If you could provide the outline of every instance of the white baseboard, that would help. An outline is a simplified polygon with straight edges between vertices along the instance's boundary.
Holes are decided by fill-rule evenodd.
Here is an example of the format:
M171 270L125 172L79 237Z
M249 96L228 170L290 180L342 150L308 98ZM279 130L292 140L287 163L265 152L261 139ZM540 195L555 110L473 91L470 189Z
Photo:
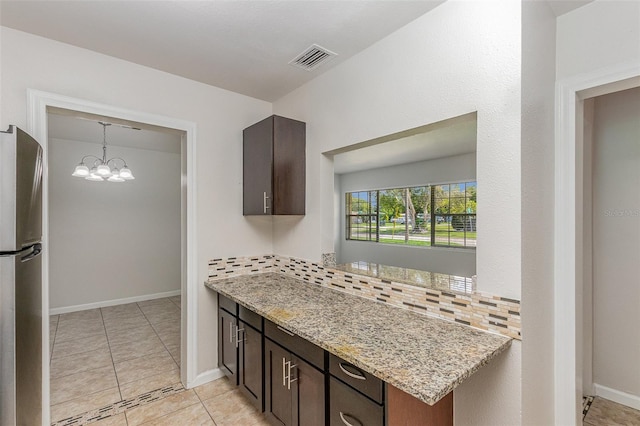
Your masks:
M595 395L609 400L635 409L640 411L640 396L638 396L627 393L610 388L594 383L594 387Z
M224 373L218 368L209 370L199 374L192 382L188 383L186 387L189 389L209 382L215 380L224 376Z
M174 290L172 291L131 297L119 299L115 299L79 305L75 305L66 307L53 308L49 310L49 315L55 315L92 309L123 304L170 297L181 295L181 290Z

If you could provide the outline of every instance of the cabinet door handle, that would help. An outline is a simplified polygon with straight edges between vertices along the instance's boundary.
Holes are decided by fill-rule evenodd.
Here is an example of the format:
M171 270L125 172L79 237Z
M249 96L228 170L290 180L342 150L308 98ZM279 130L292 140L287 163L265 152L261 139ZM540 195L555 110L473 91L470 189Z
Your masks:
M268 209L270 208L267 201L270 198L267 196L267 192L264 192L263 195L263 213L266 214Z
M236 327L236 340L235 344L236 348L238 348L240 340L240 336L239 338L240 333L244 333L244 328L240 328Z
M284 388L286 385L286 378L287 380L286 373L286 368L287 362L285 358L283 356L282 361L282 384Z
M291 377L291 369L297 367L297 365L292 365L291 362L288 362L288 375L287 379L288 379L287 383L287 387L289 391L291 388L291 382L297 381L299 379L297 378L296 378L292 380Z
M366 380L366 377L361 372L353 373L344 368L343 363L339 363L339 366L340 370L348 376L355 379L362 380Z
M278 329L287 334L291 336L295 336L295 334L294 333L287 330L279 326L277 326Z
M339 412L340 417L345 426L363 426L363 424L357 419L352 416L342 413L344 412ZM355 423L351 423L344 417L348 417L351 421L355 421Z
M233 343L233 324L231 321L229 324L229 342L232 343Z

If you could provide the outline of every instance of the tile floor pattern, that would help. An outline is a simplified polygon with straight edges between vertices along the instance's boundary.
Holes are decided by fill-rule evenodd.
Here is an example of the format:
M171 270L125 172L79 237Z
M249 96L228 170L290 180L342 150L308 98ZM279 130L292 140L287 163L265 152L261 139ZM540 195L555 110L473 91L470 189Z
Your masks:
M627 426L640 425L640 411L608 400L600 397L594 397L592 402L583 420L583 425L588 426Z
M268 425L261 415L224 377L188 391L182 387L179 377L180 353L180 296L160 299L51 316L50 320L51 418L54 425L80 425L89 424L103 426L164 425L228 425L259 426Z
M50 327L51 419L55 426L92 424L102 426L171 425L264 426L268 424L260 413L224 377L187 391L182 387L179 376L180 354L180 296L160 299L51 316ZM586 399L583 424L590 426L640 425L640 411L598 397Z

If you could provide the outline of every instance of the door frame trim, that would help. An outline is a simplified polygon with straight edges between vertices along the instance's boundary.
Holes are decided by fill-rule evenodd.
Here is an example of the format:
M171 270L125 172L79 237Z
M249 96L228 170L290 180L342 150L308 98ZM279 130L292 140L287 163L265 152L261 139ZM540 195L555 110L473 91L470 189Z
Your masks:
M50 425L49 344L49 270L48 237L49 228L48 215L48 133L47 110L51 107L67 109L92 114L106 116L174 129L183 131L181 147L182 177L181 192L182 217L181 248L181 292L182 296L181 323L181 380L188 389L197 382L197 365L198 344L197 340L198 320L197 234L196 141L197 123L176 118L127 109L33 89L27 89L27 132L40 142L43 148L44 161L43 176L43 260L42 294L43 330L43 377L42 389L43 393L43 425Z
M578 239L578 232L582 232L582 208L576 208L582 205L582 159L584 115L584 99L640 86L640 63L633 61L599 69L556 82L555 111L554 243L554 324L553 328L554 350L554 408L555 424L570 425L581 424L583 320L583 283L581 279L582 257L583 248L576 245L583 239Z

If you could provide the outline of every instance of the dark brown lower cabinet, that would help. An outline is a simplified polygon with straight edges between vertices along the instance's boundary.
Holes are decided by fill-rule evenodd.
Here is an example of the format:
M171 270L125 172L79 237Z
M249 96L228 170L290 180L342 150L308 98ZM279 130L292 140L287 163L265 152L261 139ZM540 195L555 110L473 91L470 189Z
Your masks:
M301 359L293 355L292 362L296 369L292 369L292 373L296 378L296 389L292 392L294 400L293 404L294 414L294 424L302 426L318 426L325 425L325 374L315 368Z
M330 401L330 426L343 426L347 425L358 426L384 426L384 409L382 405L378 404L359 392L331 376L329 385Z
M273 426L453 426L453 393L451 392L432 407L334 355L328 355L323 349L266 319L219 294L219 331L218 335L219 367L229 378L265 416Z
M234 385L238 385L238 348L237 343L238 335L237 318L223 309L218 309L219 337L219 366L224 373Z
M238 376L240 390L246 395L256 408L263 411L263 370L262 333L240 319L239 324L239 333L241 340L239 344L239 353Z
M269 339L265 339L265 415L271 424L280 426L325 426L325 374Z

